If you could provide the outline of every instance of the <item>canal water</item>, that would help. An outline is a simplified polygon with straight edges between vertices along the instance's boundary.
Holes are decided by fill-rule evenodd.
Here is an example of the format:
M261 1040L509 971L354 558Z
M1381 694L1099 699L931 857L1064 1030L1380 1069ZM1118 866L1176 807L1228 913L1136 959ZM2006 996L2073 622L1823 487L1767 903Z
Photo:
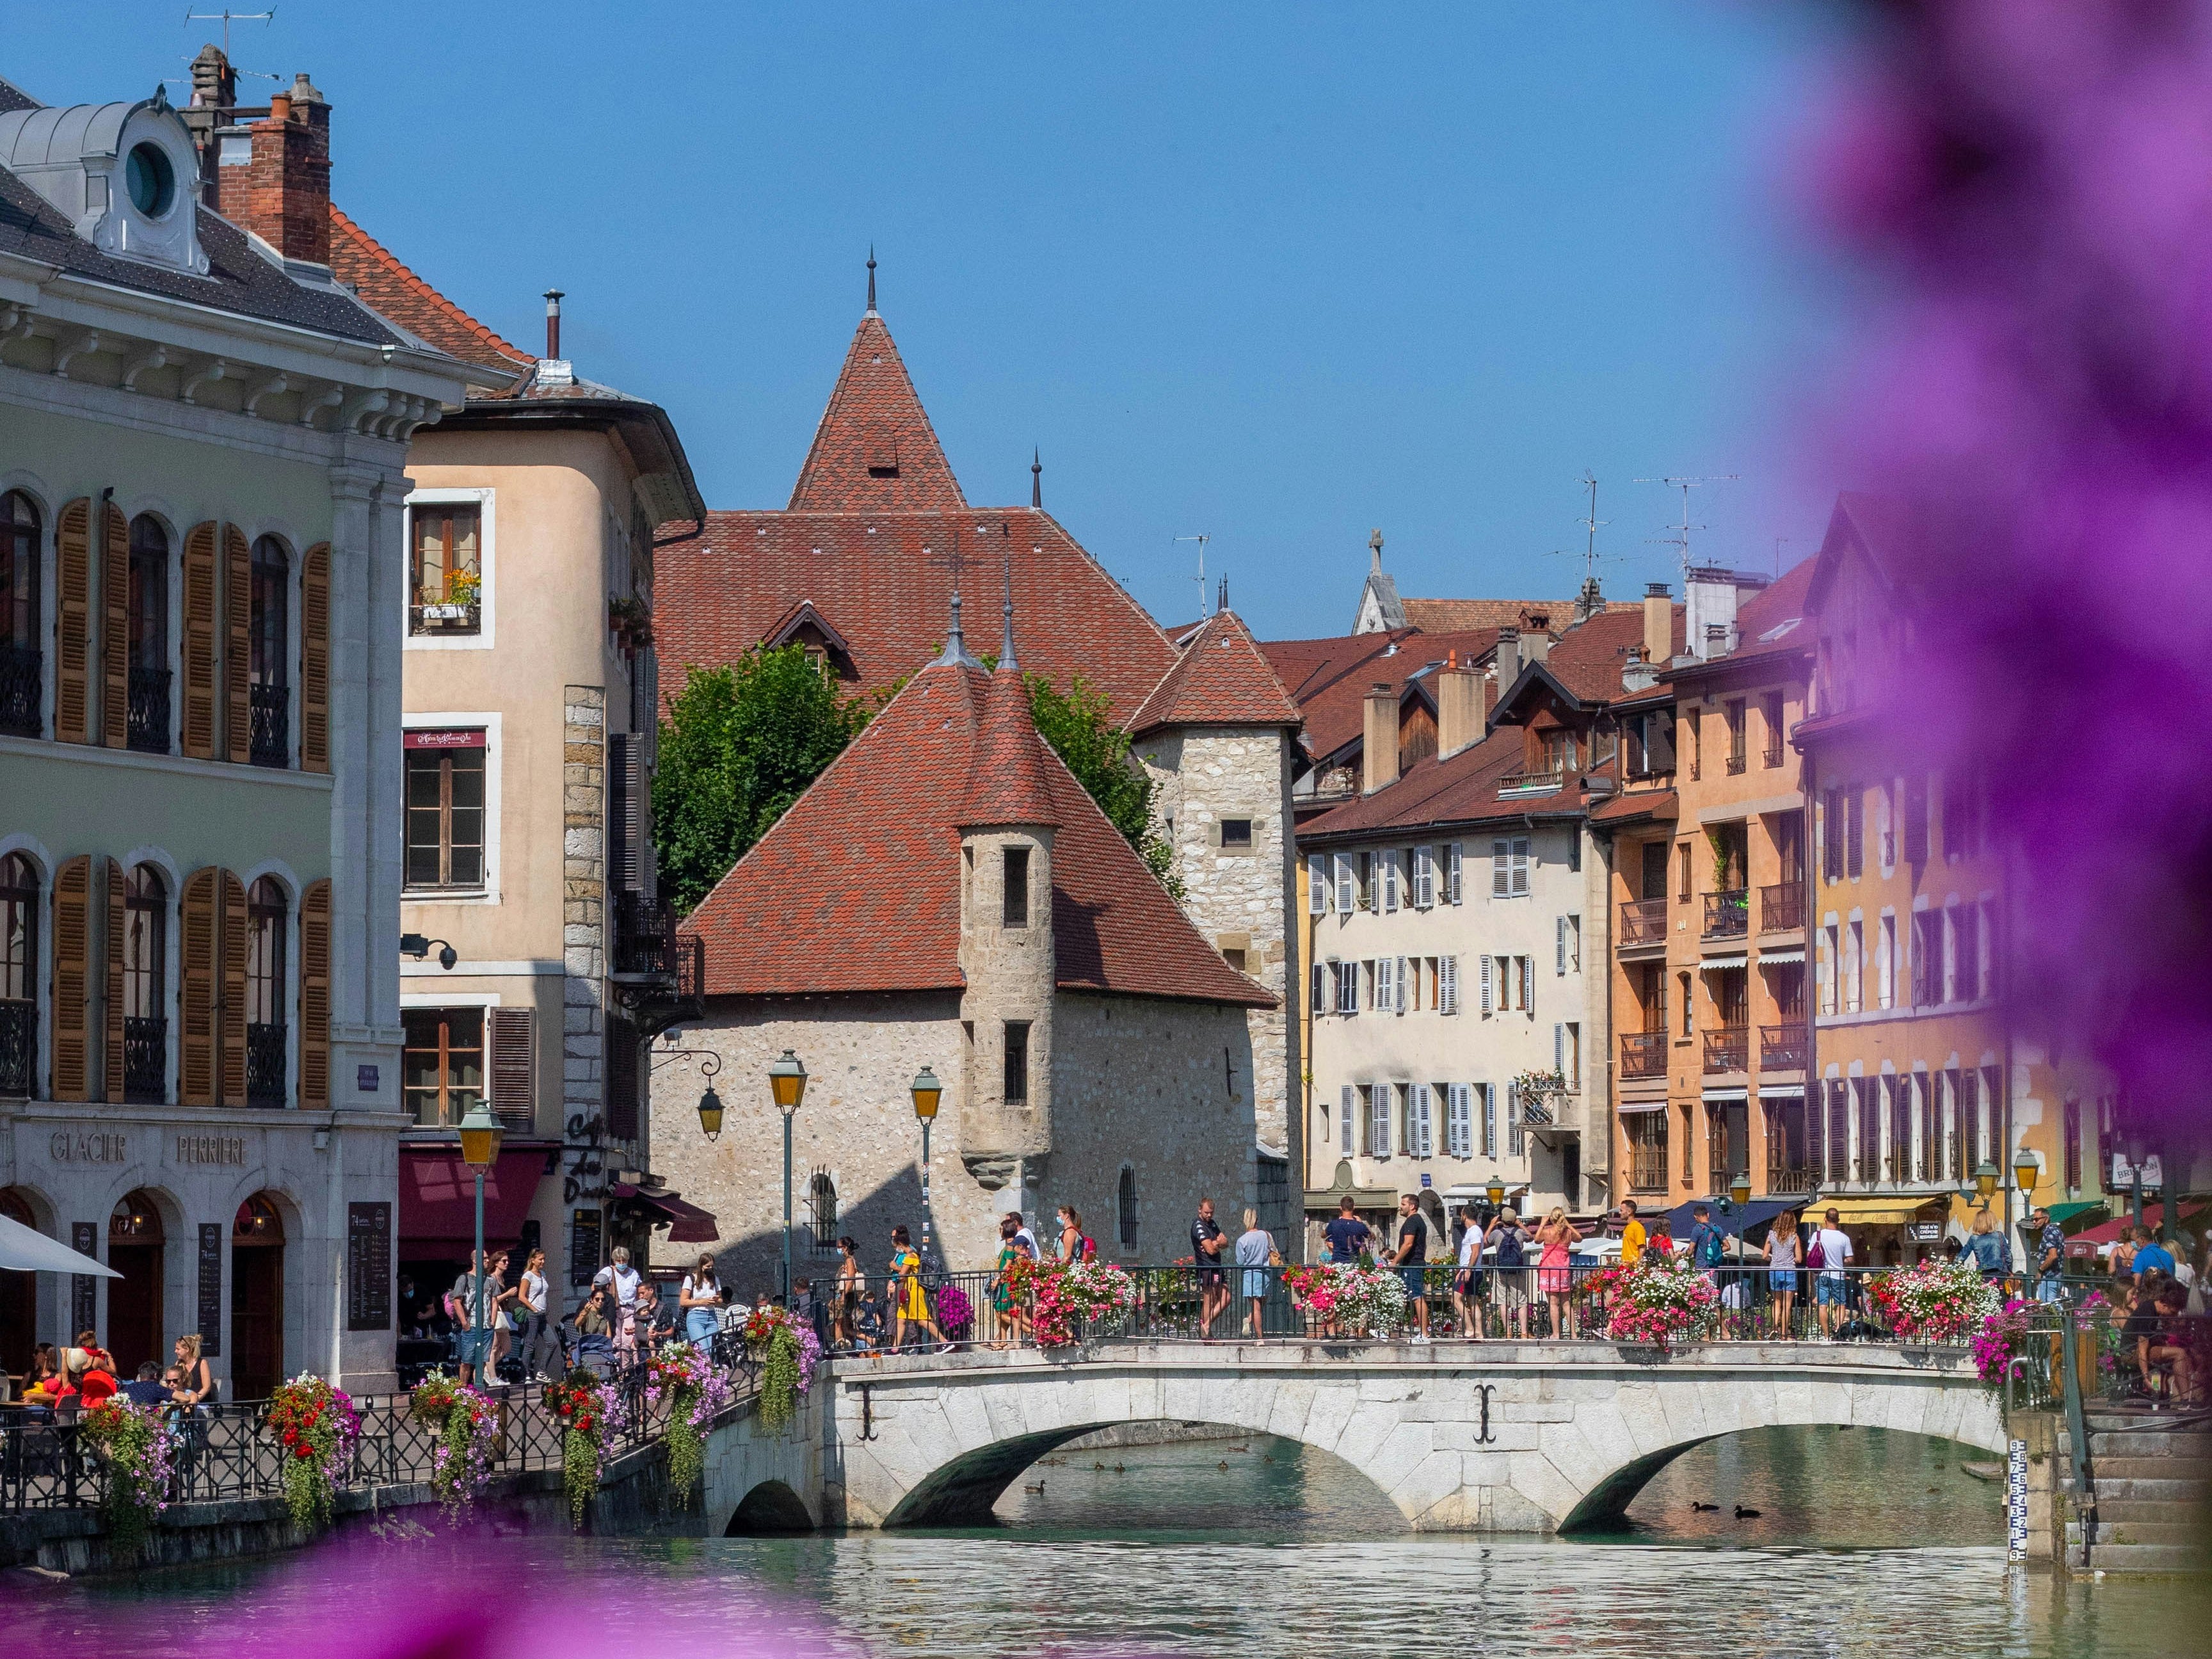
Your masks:
M539 1534L492 1539L348 1540L280 1561L47 1585L0 1573L0 1625L9 1651L334 1659L531 1659L636 1650L665 1659L805 1654L808 1659L1190 1655L1236 1659L1334 1654L1636 1656L1636 1659L1929 1654L1949 1659L2182 1659L2212 1650L2212 1595L2203 1583L2071 1583L2006 1571L1999 1488L1960 1469L1965 1448L1881 1431L1814 1429L1750 1433L1693 1450L1654 1480L1617 1532L1553 1541L1409 1535L1378 1492L1332 1457L1263 1437L1059 1454L1024 1474L990 1528L707 1540L598 1540Z

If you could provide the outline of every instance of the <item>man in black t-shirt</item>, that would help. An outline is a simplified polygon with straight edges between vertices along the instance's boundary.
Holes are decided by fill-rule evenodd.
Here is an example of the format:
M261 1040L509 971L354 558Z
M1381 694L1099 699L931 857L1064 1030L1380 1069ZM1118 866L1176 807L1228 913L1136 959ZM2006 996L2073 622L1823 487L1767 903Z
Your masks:
M1353 1199L1347 1195L1340 1201L1340 1215L1323 1229L1331 1262L1343 1264L1355 1263L1373 1237L1371 1230L1356 1216Z
M1428 1309L1425 1292L1425 1263L1428 1229L1425 1218L1420 1214L1416 1196L1409 1192L1401 1196L1398 1246L1391 1259L1400 1271L1417 1328L1416 1341L1426 1342L1429 1339Z
M1216 1222L1211 1198L1201 1198L1190 1232L1194 1263L1200 1293L1200 1324L1201 1338L1211 1338L1212 1322L1228 1307L1230 1297L1222 1265L1222 1253L1227 1240Z

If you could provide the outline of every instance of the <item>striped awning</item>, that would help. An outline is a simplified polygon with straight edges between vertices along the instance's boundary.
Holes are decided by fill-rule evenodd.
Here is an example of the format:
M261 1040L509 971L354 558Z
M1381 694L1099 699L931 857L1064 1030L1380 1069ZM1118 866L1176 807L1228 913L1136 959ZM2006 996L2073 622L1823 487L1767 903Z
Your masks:
M1805 950L1800 946L1772 950L1762 949L1759 955L1761 966L1779 964L1801 963L1805 961Z
M1642 1101L1623 1100L1616 1102L1614 1108L1615 1113L1623 1115L1636 1113L1662 1112L1667 1109L1668 1102L1662 1098Z
M1718 969L1742 968L1747 965L1748 957L1744 953L1728 956L1717 957L1705 958L1700 964L1702 969L1708 971Z

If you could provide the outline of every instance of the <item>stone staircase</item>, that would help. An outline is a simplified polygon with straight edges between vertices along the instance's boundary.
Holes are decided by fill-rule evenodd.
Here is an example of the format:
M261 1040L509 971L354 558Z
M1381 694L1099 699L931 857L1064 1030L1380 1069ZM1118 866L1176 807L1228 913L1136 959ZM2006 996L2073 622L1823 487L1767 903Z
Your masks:
M2067 1498L2066 1553L2069 1570L2135 1574L2195 1573L2212 1570L2212 1415L2092 1410L2087 1418L2093 1498L2089 1521L2073 1484L2068 1444L2063 1437L2061 1484Z

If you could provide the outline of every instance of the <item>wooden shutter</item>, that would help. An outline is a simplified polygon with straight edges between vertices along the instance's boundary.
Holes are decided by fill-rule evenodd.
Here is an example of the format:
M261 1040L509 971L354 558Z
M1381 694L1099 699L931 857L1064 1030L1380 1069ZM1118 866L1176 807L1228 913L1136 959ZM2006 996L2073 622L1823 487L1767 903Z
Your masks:
M125 962L127 921L124 869L115 860L105 860L106 924L103 941L105 966L104 1041L105 1098L111 1103L122 1103L125 1097L124 1019L125 1000Z
M327 877L307 885L301 896L299 997L300 1106L304 1109L324 1109L331 1102L330 1072L332 887Z
M58 740L78 743L91 742L89 715L88 649L91 499L80 497L64 505L57 523L56 688L54 734Z
M222 872L212 867L198 870L184 882L180 903L179 1091L182 1104L210 1107L216 1103L216 1036L218 988L218 946Z
M246 1104L246 1038L247 938L248 922L245 889L238 876L225 869L220 872L219 983L217 1044L220 1094L219 1103L235 1107Z
M216 557L220 526L211 520L192 526L184 541L181 621L183 672L181 750L187 757L214 758L216 734Z
M101 659L103 672L100 743L113 749L127 745L129 617L129 526L123 511L109 501L105 507L102 529L100 585L102 606Z
M330 544L322 542L307 549L302 559L301 581L301 629L300 708L301 766L307 772L327 772L330 769Z
M532 1010L520 1008L495 1008L488 1011L487 1020L491 1105L511 1127L529 1127L535 1122L535 1057ZM610 1079L620 1060L612 1052L614 1031L610 1026Z
M606 1022L605 1048L606 1101L606 1133L610 1138L618 1140L635 1140L639 1129L639 1044L635 1029L628 1019L611 1016Z
M616 733L609 735L606 769L610 795L607 842L609 882L613 890L619 892L643 891L644 878L640 852L644 838L641 831L643 812L644 776L641 741L633 734Z
M222 574L224 642L222 669L225 744L228 760L242 763L250 760L252 722L249 685L252 586L251 547L242 530L234 523L223 526Z
M91 858L81 854L59 865L54 878L52 1002L52 1097L58 1101L82 1102L88 1098L90 1038L90 981Z

